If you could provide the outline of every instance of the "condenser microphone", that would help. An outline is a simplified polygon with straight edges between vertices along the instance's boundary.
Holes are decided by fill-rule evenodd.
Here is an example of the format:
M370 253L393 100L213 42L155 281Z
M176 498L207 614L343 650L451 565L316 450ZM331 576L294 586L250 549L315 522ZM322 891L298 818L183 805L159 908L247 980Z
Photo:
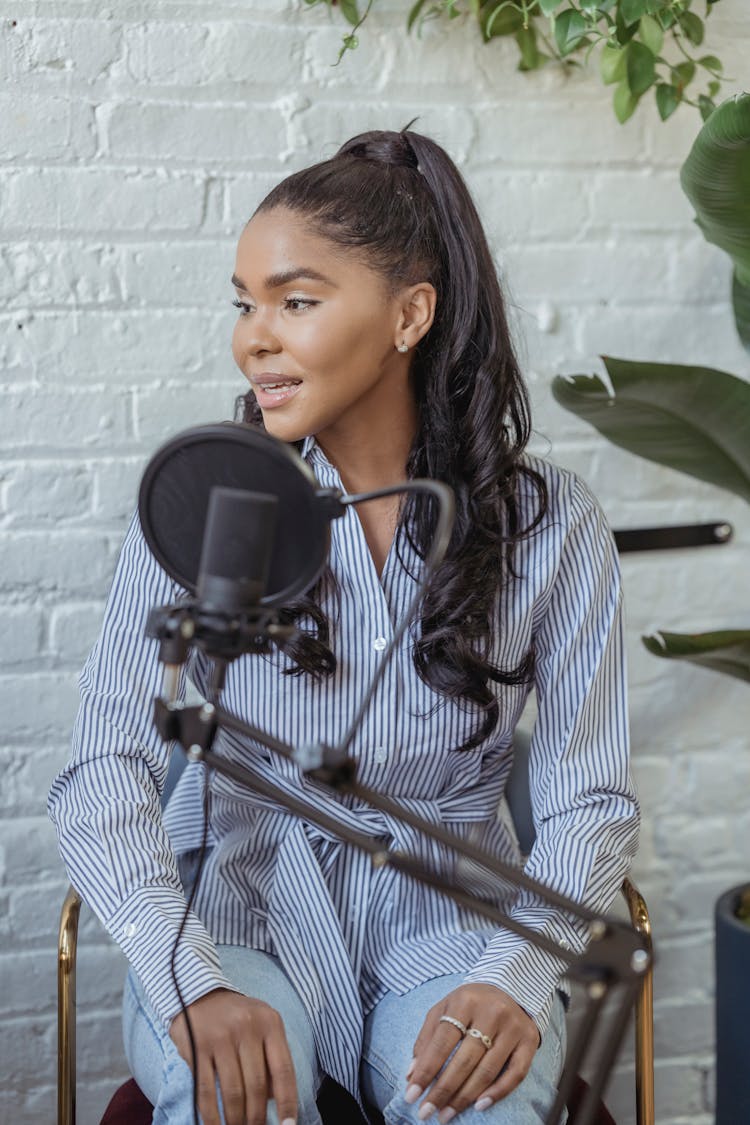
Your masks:
M197 597L205 611L223 614L243 613L258 606L266 592L270 565L275 543L278 509L278 497L272 494L226 487L213 487L210 494L197 581Z

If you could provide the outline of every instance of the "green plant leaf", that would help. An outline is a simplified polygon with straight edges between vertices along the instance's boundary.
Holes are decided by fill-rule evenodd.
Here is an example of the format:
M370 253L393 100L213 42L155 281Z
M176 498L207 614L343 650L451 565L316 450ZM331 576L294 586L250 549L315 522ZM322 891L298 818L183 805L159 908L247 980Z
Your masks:
M638 362L602 357L615 393L611 396L600 377L580 375L553 379L552 389L555 399L565 408L593 426L614 444L644 458L729 490L750 502L750 383L725 372L705 367Z
M673 113L680 103L681 97L679 90L673 86L665 83L661 83L656 86L655 94L658 111L662 121L666 120Z
M623 124L631 117L637 106L638 98L633 95L631 91L626 78L619 83L615 90L613 101L614 111L618 121Z
M356 0L339 0L339 4L342 14L352 26L358 26L360 19Z
M692 12L686 11L678 17L679 24L685 35L691 43L697 46L703 42L704 36L704 25L702 20Z
M734 307L739 335L746 349L750 349L750 94L740 94L720 104L712 113L701 129L681 170L681 185L696 212L696 220L706 239L717 245L730 255L734 265Z
M581 13L573 9L566 9L556 17L554 28L555 39L561 55L566 55L576 48L584 37L589 27L588 23Z
M480 14L480 24L485 40L496 37L514 35L523 25L523 15L519 8L509 5L503 0L483 5Z
M693 79L695 72L695 64L688 60L677 65L672 68L674 74L677 78L677 84L679 88L684 89Z
M528 28L521 27L516 33L516 39L521 55L520 70L527 71L539 68L545 62L544 58L539 52L535 27L531 22Z
M637 23L647 12L648 8L648 4L647 0L621 0L618 11L621 15L624 22L627 26Z
M648 651L663 658L684 660L750 682L750 630L723 630L701 634L682 634L660 631L653 635L641 637Z
M626 45L636 34L638 27L637 21L629 24L624 20L622 12L622 6L617 7L615 21L615 29L617 41L622 45Z
M721 61L718 57L711 55L706 55L697 60L699 65L703 67L712 73L719 74L723 73L723 65Z
M741 341L746 349L750 352L750 285L744 285L740 283L737 273L733 276L732 297L733 307L737 330Z
M656 77L654 56L647 46L634 40L628 46L626 65L627 80L631 93L636 97L640 97L654 82Z
M658 56L661 52L664 40L664 32L659 22L652 15L646 15L641 18L639 25L639 35L642 41L649 50L654 56Z
M407 30L411 31L420 14L422 9L427 1L428 0L416 0L409 13L407 21Z
M698 106L703 121L706 122L716 107L715 103L711 97L701 94L698 98Z
M625 76L627 47L616 47L606 44L600 54L600 71L602 79L605 84L611 84L621 81Z
M538 0L539 7L542 13L547 16L551 15L560 4L561 0Z

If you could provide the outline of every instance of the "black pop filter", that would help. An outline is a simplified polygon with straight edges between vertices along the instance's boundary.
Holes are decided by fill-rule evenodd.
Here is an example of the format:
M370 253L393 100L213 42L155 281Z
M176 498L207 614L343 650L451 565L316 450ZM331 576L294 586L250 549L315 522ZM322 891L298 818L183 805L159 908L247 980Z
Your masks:
M324 567L330 545L330 518L339 512L332 510L330 493L320 491L312 471L292 447L245 423L226 422L204 425L183 431L161 448L150 461L141 480L138 507L143 532L152 553L168 574L191 593L196 594L204 535L212 489L219 487L277 496L278 515L265 595L259 600L262 606L275 607L290 603L313 584Z

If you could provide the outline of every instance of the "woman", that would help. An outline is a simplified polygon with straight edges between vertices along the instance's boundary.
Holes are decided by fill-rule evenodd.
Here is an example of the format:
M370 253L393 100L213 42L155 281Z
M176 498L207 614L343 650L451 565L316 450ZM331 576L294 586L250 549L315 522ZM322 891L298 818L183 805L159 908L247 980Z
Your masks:
M234 279L239 314L233 340L234 359L250 383L248 419L298 447L322 485L359 493L417 476L443 480L456 492L457 518L451 544L423 602L419 619L388 669L353 747L360 779L506 859L521 860L511 834L495 813L512 763L512 733L532 687L540 706L531 755L531 788L537 835L527 873L600 911L607 908L635 851L637 808L628 772L619 581L614 547L595 501L575 477L523 454L530 428L526 400L486 239L466 187L446 153L428 138L407 131L366 133L346 143L334 158L286 178L262 203L240 237ZM151 700L160 690L155 654L142 635L145 613L180 593L149 555L135 518L122 550L101 636L83 671L73 759L52 788L50 807L71 877L132 962L124 1001L126 1046L135 1077L155 1105L154 1122L185 1122L192 1116L191 1065L198 1065L197 1099L203 1121L319 1123L314 1094L324 1072L381 1109L388 1124L429 1120L516 1124L542 1121L554 1095L564 1046L563 1000L556 987L563 964L389 868L372 871L364 855L226 779L211 777L209 850L176 957L179 996L169 968L202 835L203 767L188 765L162 821L159 799L170 753L150 725ZM230 710L290 743L338 741L413 592L436 522L430 503L385 499L352 509L333 525L329 571L305 600L289 612L303 631L297 643L271 657L245 657L230 666L223 697ZM447 851L372 809L328 794L289 763L234 735L219 735L220 750L350 823L436 866L451 863ZM567 947L580 947L584 937L568 919L498 887L491 896L520 920ZM190 677L205 690L206 662L195 657Z

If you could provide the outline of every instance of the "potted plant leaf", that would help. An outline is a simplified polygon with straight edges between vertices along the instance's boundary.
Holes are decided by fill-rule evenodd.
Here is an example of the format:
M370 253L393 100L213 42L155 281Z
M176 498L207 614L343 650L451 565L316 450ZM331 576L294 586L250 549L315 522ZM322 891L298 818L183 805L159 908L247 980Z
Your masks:
M632 453L727 489L750 502L750 382L735 375L705 367L628 361L604 357L604 363L611 382L611 391L598 376L556 377L552 392L560 404L593 426L610 441ZM696 220L706 238L730 254L734 266L732 296L737 330L745 349L750 353L750 95L744 94L724 102L707 118L681 170L681 184L696 211ZM716 905L717 1125L733 1125L750 1120L750 1023L747 1006L750 995L750 882L723 893ZM642 639L649 651L660 658L686 660L750 683L750 627L701 633L658 632Z

